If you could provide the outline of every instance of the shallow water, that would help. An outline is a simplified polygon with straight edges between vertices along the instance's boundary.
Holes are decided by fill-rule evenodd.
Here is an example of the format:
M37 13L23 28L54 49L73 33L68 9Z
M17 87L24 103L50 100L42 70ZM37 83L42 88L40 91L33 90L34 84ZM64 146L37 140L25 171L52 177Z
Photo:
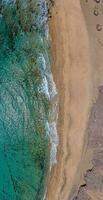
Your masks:
M52 162L56 161L56 147L58 143L55 120L56 120L56 89L53 80L50 68L50 54L49 50L50 48L47 21L47 17L48 13L46 0L0 0L0 200L39 200L43 199L46 186L47 177L50 166L50 157ZM52 145L49 144L51 139ZM52 146L52 151L50 154L51 148ZM55 152L53 152L54 148Z

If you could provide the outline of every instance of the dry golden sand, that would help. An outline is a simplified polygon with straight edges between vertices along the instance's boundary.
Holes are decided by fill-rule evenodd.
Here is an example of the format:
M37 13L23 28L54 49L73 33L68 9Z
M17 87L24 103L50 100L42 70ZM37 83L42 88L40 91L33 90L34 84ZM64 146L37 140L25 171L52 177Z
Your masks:
M93 46L93 42L97 36L93 31L94 39L92 37L92 31L88 31L88 27L93 23L94 18L92 18L90 22L90 17L88 13L88 8L86 12L85 12L87 4L85 5L86 1L82 2L82 7L79 0L56 0L55 5L52 10L52 18L50 24L50 29L52 40L52 46L53 58L54 62L52 68L59 95L59 116L58 125L59 143L57 159L58 160L57 164L52 169L49 179L47 195L47 200L72 200L78 190L80 185L83 184L83 177L84 173L87 169L91 168L91 154L89 150L87 152L87 143L88 139L87 135L87 127L89 116L93 101L94 101L97 95L97 86L102 83L102 78L101 73L103 69L101 65L96 72L96 67L98 63L97 59L93 60L96 55ZM102 57L99 53L98 55L101 59L100 64L102 61ZM97 44L95 44L98 52L99 48ZM84 14L86 17L85 19Z

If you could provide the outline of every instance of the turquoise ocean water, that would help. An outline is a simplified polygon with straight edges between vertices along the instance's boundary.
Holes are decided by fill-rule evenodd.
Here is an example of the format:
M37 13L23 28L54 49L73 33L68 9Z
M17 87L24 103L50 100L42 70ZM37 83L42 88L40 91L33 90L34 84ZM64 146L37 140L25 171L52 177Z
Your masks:
M56 98L57 94L50 67L50 52L49 35L47 22L48 14L48 6L46 0L0 0L0 200L42 200L45 192L48 174L51 164L56 161L56 149L58 142L56 130L56 107L57 103Z

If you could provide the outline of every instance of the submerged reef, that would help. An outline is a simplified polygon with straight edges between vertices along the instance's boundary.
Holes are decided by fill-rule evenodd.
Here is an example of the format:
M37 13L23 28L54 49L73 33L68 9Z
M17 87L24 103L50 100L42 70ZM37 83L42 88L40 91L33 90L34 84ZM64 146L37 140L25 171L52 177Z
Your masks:
M57 102L55 101L56 97L56 91L50 68L50 50L48 27L47 23L48 15L48 4L46 0L0 0L0 200L42 200L45 192L47 178L51 162L55 162L56 147L58 143L56 132L56 106Z

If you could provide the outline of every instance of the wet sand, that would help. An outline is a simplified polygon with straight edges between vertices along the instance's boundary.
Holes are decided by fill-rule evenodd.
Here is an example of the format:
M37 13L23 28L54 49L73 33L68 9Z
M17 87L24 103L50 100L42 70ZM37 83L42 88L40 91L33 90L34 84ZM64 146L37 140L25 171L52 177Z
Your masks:
M55 5L52 10L52 18L50 22L50 29L52 40L52 50L53 58L54 62L52 66L52 70L54 75L54 79L56 83L58 91L59 99L59 110L58 127L59 143L57 159L58 160L57 164L52 169L49 179L47 195L47 200L73 200L77 193L81 185L85 184L84 175L88 169L92 169L92 152L88 145L89 138L88 135L88 127L92 105L96 100L98 96L98 86L102 85L103 79L103 58L102 54L103 42L103 37L102 26L96 26L102 24L103 14L103 10L99 19L93 14L94 10L94 6L98 4L94 1L87 1L63 0L56 0ZM97 31L98 27L101 30Z

